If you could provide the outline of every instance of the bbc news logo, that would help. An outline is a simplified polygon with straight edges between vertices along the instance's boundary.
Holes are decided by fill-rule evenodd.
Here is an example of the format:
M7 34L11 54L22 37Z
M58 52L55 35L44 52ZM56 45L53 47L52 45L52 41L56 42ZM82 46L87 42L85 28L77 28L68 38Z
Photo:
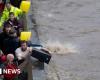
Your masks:
M21 70L19 69L1 69L0 67L0 74L20 74L21 72Z

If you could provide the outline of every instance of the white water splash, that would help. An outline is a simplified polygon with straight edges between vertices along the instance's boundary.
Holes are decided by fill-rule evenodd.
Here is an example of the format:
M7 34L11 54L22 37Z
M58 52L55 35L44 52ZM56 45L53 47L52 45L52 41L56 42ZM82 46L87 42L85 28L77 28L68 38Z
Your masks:
M68 43L62 43L58 41L53 41L55 42L51 41L48 41L45 45L44 47L52 53L61 54L74 53L78 53L78 51L76 47L75 46L75 45Z

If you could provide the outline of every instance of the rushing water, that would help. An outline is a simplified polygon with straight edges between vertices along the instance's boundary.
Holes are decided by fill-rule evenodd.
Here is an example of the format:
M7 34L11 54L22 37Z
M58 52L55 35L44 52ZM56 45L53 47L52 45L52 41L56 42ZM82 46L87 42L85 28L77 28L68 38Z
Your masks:
M66 48L70 50L68 51L75 54L71 54L55 55L53 56L53 60L55 64L56 68L56 71L52 70L51 71L51 77L52 77L56 74L52 74L56 72L58 73L56 75L60 76L58 77L60 78L53 78L50 80L58 80L56 79L65 80L99 80L100 78L100 67L99 69L100 63L100 0L32 0L32 5L34 9L33 13L35 16L36 21L38 25L39 39L40 37L41 42L43 45L48 47L53 50L56 46L56 49L59 51L58 47L62 48ZM51 70L53 66L54 68L53 64L50 64L51 68Z

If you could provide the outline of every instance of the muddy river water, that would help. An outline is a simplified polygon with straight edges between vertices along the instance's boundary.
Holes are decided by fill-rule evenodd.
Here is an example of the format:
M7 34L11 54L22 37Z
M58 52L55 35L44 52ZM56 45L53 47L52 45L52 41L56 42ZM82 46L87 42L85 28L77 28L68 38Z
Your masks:
M53 54L53 57L51 62L46 68L46 74L48 79L46 80L100 80L100 0L32 0L32 7L33 11L32 14L36 20L37 25L38 23L38 28L39 38L42 45L46 44L51 41L51 45L55 43L55 42L59 42L62 45L71 50L62 55L60 54ZM71 51L72 49L72 52L69 52Z

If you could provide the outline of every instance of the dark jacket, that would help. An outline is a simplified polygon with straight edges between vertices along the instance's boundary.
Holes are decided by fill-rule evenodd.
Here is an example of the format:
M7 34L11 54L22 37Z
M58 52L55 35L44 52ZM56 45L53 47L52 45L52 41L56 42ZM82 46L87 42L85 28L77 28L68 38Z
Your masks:
M15 29L15 30L19 30L17 29L21 28L21 22L20 24L19 19L18 21L16 17L13 21L9 19L8 18L7 22L12 25ZM17 27L14 27L15 26Z
M0 48L3 52L4 49L2 48L4 47L3 42L5 39L9 37L5 32L1 32L3 33L0 33Z
M17 35L19 36L20 34L20 30L23 30L23 26L19 20L18 21L16 17L13 21L9 19L5 22L7 22L12 25L15 30L17 31Z
M6 38L3 42L4 47L4 51L3 51L5 55L10 54L8 53L13 53L15 55L14 53L15 51L19 46L19 39L16 37L8 37L10 38Z

